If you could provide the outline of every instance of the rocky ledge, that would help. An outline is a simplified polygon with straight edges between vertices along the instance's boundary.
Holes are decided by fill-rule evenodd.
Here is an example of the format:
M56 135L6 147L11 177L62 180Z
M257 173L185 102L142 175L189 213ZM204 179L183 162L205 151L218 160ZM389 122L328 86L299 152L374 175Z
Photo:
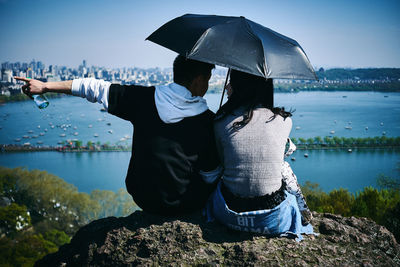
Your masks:
M80 229L69 243L61 247L58 252L48 255L36 263L36 266L112 266L205 265L230 265L253 266L267 265L280 266L333 265L344 266L354 265L371 266L393 266L400 265L400 247L391 233L385 228L366 218L345 217L329 214L314 213L313 223L315 231L321 233L317 237L307 236L300 242L286 238L269 238L259 235L232 231L216 223L205 223L204 219L198 214L177 218L164 218L147 214L141 211L137 211L127 217L119 218L111 217L95 221Z

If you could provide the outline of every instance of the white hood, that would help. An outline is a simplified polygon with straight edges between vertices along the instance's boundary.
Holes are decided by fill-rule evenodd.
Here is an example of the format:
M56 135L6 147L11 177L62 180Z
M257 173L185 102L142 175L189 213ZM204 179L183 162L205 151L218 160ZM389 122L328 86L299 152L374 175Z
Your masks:
M156 106L159 116L163 122L168 123L174 123L178 122L182 120L186 117L190 117L195 116L202 113L208 109L207 102L203 97L197 96L193 96L189 90L182 86L175 83L172 83L168 85L164 85L156 86L155 95L155 102Z

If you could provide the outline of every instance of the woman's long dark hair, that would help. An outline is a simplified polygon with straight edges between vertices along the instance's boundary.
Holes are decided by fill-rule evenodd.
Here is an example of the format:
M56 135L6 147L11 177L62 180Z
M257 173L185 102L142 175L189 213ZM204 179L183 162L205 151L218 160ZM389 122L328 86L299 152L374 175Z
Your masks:
M223 118L237 108L243 106L247 108L242 121L235 122L232 127L236 129L244 127L252 118L254 109L259 106L270 109L275 114L266 122L273 120L277 115L281 115L285 119L288 117L292 116L291 112L285 111L284 107L280 108L273 106L273 80L257 76L234 70L232 70L230 76L230 84L233 91L227 102L218 110L216 117L217 120Z

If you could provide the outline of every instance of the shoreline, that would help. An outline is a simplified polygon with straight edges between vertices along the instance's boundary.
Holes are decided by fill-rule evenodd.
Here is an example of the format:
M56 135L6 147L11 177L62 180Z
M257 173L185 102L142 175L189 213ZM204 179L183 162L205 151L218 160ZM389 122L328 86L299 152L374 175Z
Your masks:
M0 144L0 153L28 152L60 152L65 153L98 152L132 152L131 147L117 147L103 148L99 147L85 148L72 148L57 146L34 146L14 145ZM400 150L400 146L337 146L315 146L297 145L297 150L301 151L306 150L344 150L350 153L356 150L369 150L367 149L376 150Z

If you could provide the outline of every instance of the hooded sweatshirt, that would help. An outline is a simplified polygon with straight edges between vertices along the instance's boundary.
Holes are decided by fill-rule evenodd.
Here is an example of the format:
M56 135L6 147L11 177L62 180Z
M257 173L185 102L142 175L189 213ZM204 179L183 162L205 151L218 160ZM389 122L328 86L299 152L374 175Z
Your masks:
M213 130L213 113L208 109L206 100L201 97L193 97L190 91L184 87L174 83L164 86L150 87L112 84L101 80L89 79L78 79L73 81L72 88L72 94L87 98L89 101L102 103L105 109L110 113L131 122L135 129L132 146L132 154L126 178L127 189L136 203L145 211L161 214L173 214L189 212L203 208L209 195L215 187L214 184L209 184L204 181L200 173L216 178L216 172L220 171Z

